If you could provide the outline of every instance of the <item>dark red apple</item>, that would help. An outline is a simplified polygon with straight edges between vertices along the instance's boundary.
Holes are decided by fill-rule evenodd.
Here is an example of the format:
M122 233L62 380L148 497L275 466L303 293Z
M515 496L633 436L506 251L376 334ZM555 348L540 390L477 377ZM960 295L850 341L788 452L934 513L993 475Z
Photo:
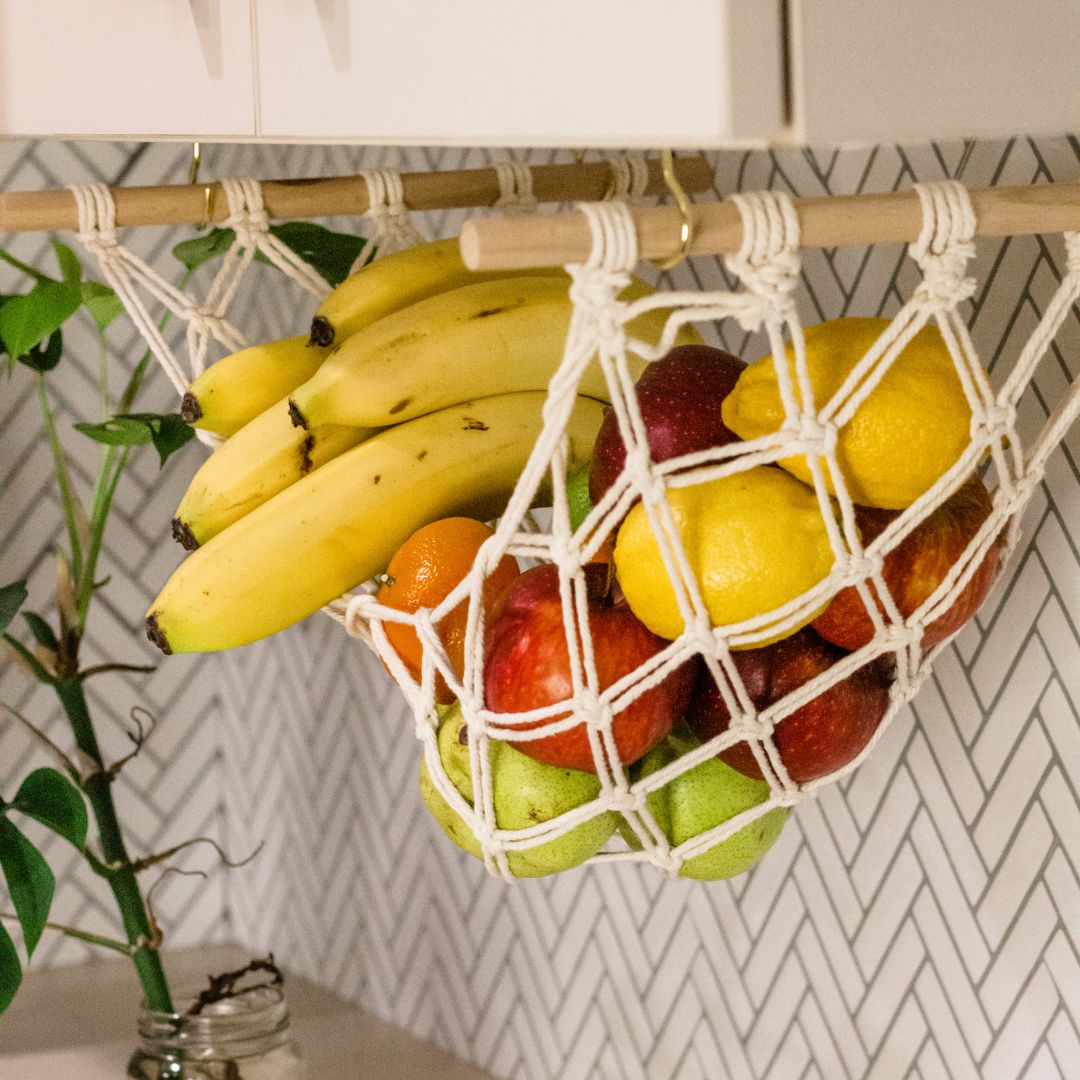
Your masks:
M884 557L882 576L902 616L910 616L936 589L992 511L992 499L981 481L975 476ZM985 557L951 607L926 627L921 645L926 651L960 628L978 609L998 574L1004 542L1003 534L991 545ZM852 651L869 642L875 633L871 617L854 586L841 590L812 625L825 639ZM900 512L856 507L856 520L864 545L875 539Z
M652 460L658 462L682 455L737 441L738 437L725 426L721 417L721 405L747 364L725 351L702 345L688 345L674 348L647 368L636 383L636 396L647 436ZM596 504L621 473L626 460L626 450L614 411L609 407L596 439L589 477L589 489L592 505Z
M895 676L892 656L877 658L827 689L777 724L773 732L775 744L792 780L802 783L830 774L855 758L871 739L888 708L889 688ZM761 648L736 651L731 656L755 707L762 711L828 669L846 655L844 651L833 646L807 628L779 642ZM685 718L696 735L704 741L728 730L731 715L711 674L702 668ZM743 741L717 754L724 763L748 776L761 779L762 772L748 742Z
M556 566L546 564L523 573L502 594L485 636L485 695L487 708L497 712L526 712L568 699L572 693L569 655ZM611 603L607 597L608 568L592 563L585 570L589 601L589 624L600 689L606 689L665 648L669 643L650 632L624 603ZM635 700L613 719L612 732L620 759L625 765L636 761L664 738L684 711L693 686L694 668L685 664ZM555 766L597 772L584 722L560 733L512 744L520 751L537 760ZM521 726L530 729L549 720Z

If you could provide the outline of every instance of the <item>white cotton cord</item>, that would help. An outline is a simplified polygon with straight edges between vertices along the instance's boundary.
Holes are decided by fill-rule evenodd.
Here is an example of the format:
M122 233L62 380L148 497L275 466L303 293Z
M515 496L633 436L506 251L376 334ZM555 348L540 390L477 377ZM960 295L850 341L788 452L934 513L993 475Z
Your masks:
M648 164L645 155L631 152L613 156L607 159L612 171L611 185L605 196L605 201L616 201L634 204L640 202L647 192L649 180Z
M373 229L362 252L354 262L350 273L356 273L370 261L426 241L413 223L404 199L404 191L400 173L390 169L360 170L358 176L364 183L368 198L368 208L363 216L371 221Z
M920 267L925 277L915 293L932 311L952 309L975 293L976 283L966 275L967 266L974 254L976 218L967 189L957 181L948 180L913 186L922 206L923 224L920 236L909 248L909 254Z
M95 257L106 281L115 291L142 337L180 395L186 392L190 380L138 295L136 284L144 284L156 299L176 315L191 303L187 298L119 244L115 224L115 203L111 192L105 184L97 182L70 187L75 199L79 215L78 239L86 251Z
M743 227L743 240L738 252L724 258L727 269L742 281L749 296L758 302L745 313L735 317L748 332L756 332L770 318L780 322L789 319L794 311L793 293L798 283L800 270L800 224L793 200L785 192L734 193L729 197L739 211Z
M227 224L235 229L239 243L256 249L284 275L320 302L330 293L330 286L318 272L272 232L264 204L261 182L249 177L242 177L222 182L229 198L230 216ZM229 197L229 187L234 187L234 194Z
M951 182L921 191L925 227L910 252L923 271L923 282L829 401L814 401L805 344L793 297L799 278L799 223L790 199L776 192L735 196L744 225L743 245L727 264L743 283L739 291L665 293L626 303L618 299L639 256L632 216L621 199L580 206L593 238L588 259L568 268L574 307L560 367L550 382L540 435L492 538L484 544L468 576L434 609L409 615L380 607L370 595L332 606L354 632L370 640L406 693L435 787L476 836L488 871L510 882L513 859L606 812L620 812L641 847L631 851L601 851L592 862L646 862L669 876L772 810L789 808L849 773L874 750L902 706L920 689L947 640L923 650L926 630L950 611L987 561L1013 549L1019 520L1052 452L1080 413L1080 379L1061 396L1042 431L1026 449L1017 429L1018 400L1080 293L1080 237L1067 236L1068 272L1001 391L995 394L957 307L972 294L968 272L975 220L965 191ZM774 610L714 628L667 501L667 492L798 455L806 457L834 559L826 579ZM971 442L944 475L864 546L838 454L838 434L909 342L931 319L935 319L972 409ZM627 353L654 361L672 344L679 325L703 319L734 319L743 327L765 330L774 356L785 421L774 434L653 463ZM555 564L568 645L570 698L519 714L494 714L484 700L483 582L506 553ZM685 625L682 633L634 671L601 690L596 646L590 632L585 565L639 499L646 513ZM682 664L700 656L732 718L726 731L634 783L616 758L619 715ZM787 771L776 735L790 716L870 663L889 657L897 666L885 715L867 745L851 763L827 776L800 785ZM553 820L514 831L498 828L490 751L496 740L516 745L574 730L588 740L600 795ZM734 662L732 650L785 636L813 619L841 588L854 587L874 628L871 641L780 700L758 710ZM934 592L906 618L884 582L885 559L976 472L989 453L998 478L991 512ZM747 744L769 788L768 800L677 846L671 846L649 809L649 796L688 771L740 742ZM582 374L591 363L600 363L626 453L624 470L574 533L570 531L565 483L569 457L566 429ZM433 689L439 673L458 696L468 732L473 799L464 799L450 781L438 754ZM440 620L467 600L465 678L453 673L439 635ZM423 647L421 673L414 679L389 643L383 624L392 621L414 626ZM674 308L659 342L638 342L626 327L639 313ZM550 522L538 533L530 508L545 479L552 483Z
M493 165L501 193L492 205L492 209L507 215L517 215L535 212L538 206L538 201L533 191L533 178L531 168L525 163L515 159L497 162Z

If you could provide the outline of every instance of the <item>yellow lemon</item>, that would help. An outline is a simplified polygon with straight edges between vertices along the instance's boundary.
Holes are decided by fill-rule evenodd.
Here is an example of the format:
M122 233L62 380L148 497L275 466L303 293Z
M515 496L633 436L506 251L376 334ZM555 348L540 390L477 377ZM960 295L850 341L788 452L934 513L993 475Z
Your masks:
M938 328L929 324L915 335L838 434L837 459L853 501L861 505L891 509L904 509L937 481L959 458L970 439L971 410L954 365ZM816 408L820 410L839 389L850 372L888 326L889 320L876 318L843 318L822 323L805 330L807 364ZM745 440L779 431L785 417L771 355L747 367L722 406L723 423ZM809 483L812 477L804 454L783 459L780 464L795 476ZM785 353L794 380L794 352L789 342ZM826 469L830 492L834 490Z
M737 474L701 484L668 490L667 499L691 568L714 626L736 623L773 610L805 592L829 574L834 560L824 521L814 491L779 469L759 465ZM618 580L630 608L652 632L672 640L684 630L684 623L644 506L640 502L633 507L618 531L614 557ZM810 611L802 622L771 640L789 635L817 615Z

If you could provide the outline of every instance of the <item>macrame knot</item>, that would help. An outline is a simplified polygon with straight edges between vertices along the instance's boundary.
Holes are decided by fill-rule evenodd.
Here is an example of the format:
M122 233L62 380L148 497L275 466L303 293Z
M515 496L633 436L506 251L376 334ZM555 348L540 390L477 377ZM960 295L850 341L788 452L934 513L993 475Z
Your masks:
M967 189L961 184L952 180L928 184L916 184L915 189L922 207L923 223L919 238L908 249L923 274L923 280L916 290L917 297L933 310L944 310L952 307L973 295L976 288L975 279L965 276L967 266L975 252L973 240L977 222Z
M784 319L794 311L792 294L799 282L799 216L790 196L781 191L759 191L729 196L742 218L743 235L742 244L736 254L725 256L724 263L730 272L738 277L748 291L759 302L736 316L746 330L758 330L764 321Z
M580 312L588 324L596 328L601 340L611 340L613 336L621 336L623 322L621 311L622 306L615 298L629 284L630 276L627 271L616 271L576 266L570 268L571 280L569 295L576 311Z
M226 220L226 225L233 229L242 247L257 246L259 234L266 234L269 229L269 218L263 202L261 183L250 177L227 177L220 181L229 207L229 214Z
M1015 405L997 402L985 405L980 415L975 416L973 436L979 441L989 444L1010 438L1015 430L1017 415Z
M115 202L108 186L98 181L81 185L74 185L69 188L76 202L79 222L77 236L85 248L100 259L115 260L119 247L115 221Z
M582 686L576 698L578 708L588 724L599 732L610 731L613 718L613 714L610 704L603 701L597 693L587 686Z
M377 255L385 255L422 242L423 238L412 222L404 197L403 183L400 174L393 170L379 169L375 170L361 170L359 176L364 182L368 198L368 208L365 214L375 227L369 241L377 250ZM369 254L365 249L351 268L354 273L369 259Z
M841 576L843 581L848 584L869 580L876 574L880 572L883 566L883 558L880 554L870 555L865 552L861 554L850 553L840 564Z
M702 654L712 654L716 647L716 639L713 632L712 623L707 611L696 612L692 619L687 621L684 633L692 643L696 652Z
M812 795L813 792L803 792L796 786L789 788L785 788L776 793L771 800L773 806L781 808L792 808L808 795Z
M605 800L610 810L623 813L640 812L644 801L641 795L623 789L612 789L607 795Z
M636 202L644 196L648 187L649 176L647 162L643 154L626 153L608 159L612 172L611 184L604 197L606 201Z
M784 431L804 445L807 452L812 452L820 456L825 456L834 452L838 435L836 425L832 423L823 423L816 414L804 411L797 414L790 423L784 424Z
M376 595L365 592L361 592L351 597L346 608L343 621L344 630L351 636L365 639L369 636L368 623L372 617L371 609L377 605Z
M909 646L911 642L911 631L909 627L899 623L886 622L883 631L878 632L880 643L886 646L883 652L896 652Z
M532 171L525 163L516 160L500 161L494 165L500 189L500 195L491 207L508 215L530 213L536 210L538 201L533 191Z

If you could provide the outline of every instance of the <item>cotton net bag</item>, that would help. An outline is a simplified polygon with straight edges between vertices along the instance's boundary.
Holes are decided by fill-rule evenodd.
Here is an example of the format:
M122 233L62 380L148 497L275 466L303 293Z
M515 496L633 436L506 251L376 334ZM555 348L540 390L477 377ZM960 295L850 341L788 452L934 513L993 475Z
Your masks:
M611 837L589 861L647 861L668 875L684 874L721 847L846 775L869 755L899 708L915 695L949 636L925 649L926 629L955 605L977 573L993 575L1016 542L1020 515L1080 406L1080 383L1069 385L1039 431L1025 444L1017 430L1017 403L1080 291L1080 236L1066 233L1067 274L1000 388L993 388L957 308L976 288L967 271L977 222L966 190L955 181L916 187L923 211L923 231L908 253L923 273L920 285L827 400L815 400L805 338L793 298L800 270L798 217L791 199L775 191L732 196L745 228L742 248L725 262L742 288L716 292L662 292L629 302L617 299L639 257L632 217L623 203L581 204L593 236L588 261L568 267L574 311L561 366L551 381L543 411L543 429L504 513L466 578L435 608L404 615L360 593L349 604L344 624L376 649L410 704L428 783L449 810L440 821L461 846L482 857L489 871L507 880L551 870L542 856L588 833ZM716 624L672 511L675 493L776 465L799 455L806 460L807 492L815 499L831 566L816 584L779 606L733 623ZM865 543L857 522L857 506L841 459L841 432L909 344L929 324L937 327L970 411L969 439L952 465ZM767 335L783 416L777 431L657 463L651 460L627 352L653 362L666 354L682 326L729 320ZM528 567L548 564L557 576L572 692L563 700L518 713L495 712L485 700L484 581L507 553ZM643 664L606 686L601 684L589 619L587 569L636 503L646 518L683 627ZM777 729L804 705L873 664L887 664L890 672L883 718L857 755L840 768L801 784L792 778L778 747ZM734 661L737 651L787 638L847 588L854 588L873 624L870 640L767 707L758 708ZM731 716L726 730L701 742L687 741L648 767L621 764L612 729L631 704L690 662ZM883 577L884 559L980 471L993 494L984 519L936 589L911 614L902 615ZM507 745L520 749L573 728L586 733L595 771L594 794L549 817L538 813L508 829L497 783ZM593 362L601 364L627 457L623 472L575 531L571 528L566 482L569 463L567 426L581 374ZM768 787L755 803L683 839L657 794L740 743ZM465 600L469 601L463 678L456 675L438 634L439 621ZM411 624L424 648L420 677L414 678L388 640L385 623ZM456 694L463 728L449 754L437 735L447 710L436 705L436 675ZM627 325L643 311L669 309L664 335L654 347L628 336ZM538 519L530 510L545 479L550 483L551 511Z

